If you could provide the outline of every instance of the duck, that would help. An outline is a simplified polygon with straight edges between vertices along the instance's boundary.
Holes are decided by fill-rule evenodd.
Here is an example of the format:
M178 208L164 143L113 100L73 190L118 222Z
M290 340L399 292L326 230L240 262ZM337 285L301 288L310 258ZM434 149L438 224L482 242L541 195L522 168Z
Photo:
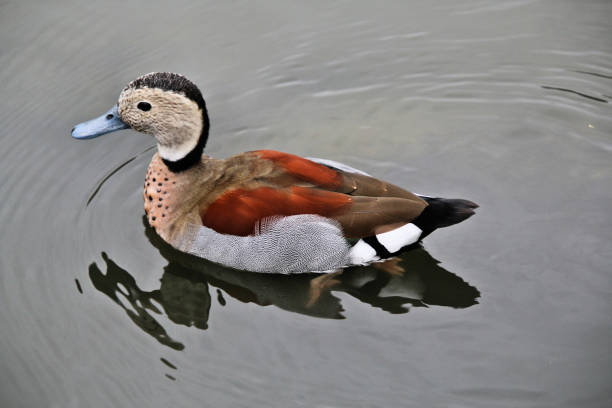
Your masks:
M88 139L125 129L130 129L154 136L157 146L146 173L143 189L144 210L149 224L164 241L180 251L235 269L264 273L298 273L332 271L354 265L363 265L391 258L419 243L436 229L457 224L473 215L478 205L471 201L419 195L342 163L327 159L308 158L272 150L258 150L241 153L224 159L213 158L204 153L209 134L210 124L205 101L199 88L183 75L169 72L153 72L137 78L123 88L115 105L103 115L75 126L71 133L74 139Z

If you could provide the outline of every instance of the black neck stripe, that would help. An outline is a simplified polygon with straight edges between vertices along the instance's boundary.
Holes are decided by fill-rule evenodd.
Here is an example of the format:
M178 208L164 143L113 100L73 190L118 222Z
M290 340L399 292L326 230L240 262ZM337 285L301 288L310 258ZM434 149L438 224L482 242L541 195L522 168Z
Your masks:
M209 129L209 122L205 109L203 112L203 127L197 144L188 154L179 160L173 161L162 158L162 160L169 170L175 173L177 173L188 169L199 162L200 162L203 151L207 141Z

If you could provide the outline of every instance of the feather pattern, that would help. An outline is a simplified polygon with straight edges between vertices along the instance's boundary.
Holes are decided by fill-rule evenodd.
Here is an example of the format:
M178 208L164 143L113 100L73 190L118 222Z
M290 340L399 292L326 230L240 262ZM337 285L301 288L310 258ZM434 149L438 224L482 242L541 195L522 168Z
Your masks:
M335 268L348 264L367 263L389 256L420 238L413 228L401 228L420 216L427 204L423 199L405 190L344 166L344 171L330 165L335 162L320 163L278 152L247 152L221 161L205 157L192 169L179 173L170 173L158 156L154 157L147 176L145 199L149 221L162 237L179 249L235 268L262 271L302 272ZM356 247L349 250L346 238L361 239ZM342 237L340 246L334 239ZM161 218L158 207L165 211ZM322 257L316 261L317 253Z
M235 189L226 192L215 201L209 205L201 215L203 225L222 233L243 236L253 234L255 227L260 220L274 216L287 216L301 214L316 214L324 216L331 216L340 212L351 204L351 197L342 194L311 188L294 186L289 188L275 189L271 187L260 187L253 189Z
M203 225L222 233L244 236L252 234L257 221L270 216L280 215L315 214L331 218L338 222L347 237L358 238L375 234L378 228L386 225L409 222L417 217L427 205L421 198L401 188L363 174L346 172L286 153L266 150L251 152L257 159L270 163L271 167L265 174L250 173L239 184L234 180L237 188L228 188L212 202L200 208L200 215Z
M233 268L265 273L294 273L314 271L327 271L346 266L349 262L349 246L338 224L330 219L315 215L297 215L285 217L270 217L258 221L256 234L245 236L222 234L204 226L193 224L188 224L180 241L175 246L180 250Z

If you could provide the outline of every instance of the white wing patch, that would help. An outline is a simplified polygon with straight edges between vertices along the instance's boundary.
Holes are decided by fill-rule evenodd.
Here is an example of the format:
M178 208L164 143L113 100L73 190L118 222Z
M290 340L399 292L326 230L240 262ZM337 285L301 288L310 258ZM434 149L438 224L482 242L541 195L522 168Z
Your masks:
M361 239L349 250L349 259L351 264L356 265L363 265L380 259L377 254L376 250L367 243Z
M379 243L384 246L387 251L392 254L398 251L402 248L417 242L422 233L422 230L412 223L408 223L399 228L380 234L376 235L376 237Z

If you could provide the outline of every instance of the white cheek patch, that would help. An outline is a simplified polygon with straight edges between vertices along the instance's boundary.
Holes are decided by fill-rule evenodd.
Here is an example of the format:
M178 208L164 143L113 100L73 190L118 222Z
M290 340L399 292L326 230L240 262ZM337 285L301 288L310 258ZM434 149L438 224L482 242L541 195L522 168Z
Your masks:
M375 235L380 244L384 246L389 253L394 253L406 246L417 242L423 231L411 222L401 227L381 234Z
M172 146L163 146L158 143L157 147L160 155L163 159L171 161L177 161L183 158L193 150L196 146L198 142L198 138L193 138L186 141L181 144L177 144Z

